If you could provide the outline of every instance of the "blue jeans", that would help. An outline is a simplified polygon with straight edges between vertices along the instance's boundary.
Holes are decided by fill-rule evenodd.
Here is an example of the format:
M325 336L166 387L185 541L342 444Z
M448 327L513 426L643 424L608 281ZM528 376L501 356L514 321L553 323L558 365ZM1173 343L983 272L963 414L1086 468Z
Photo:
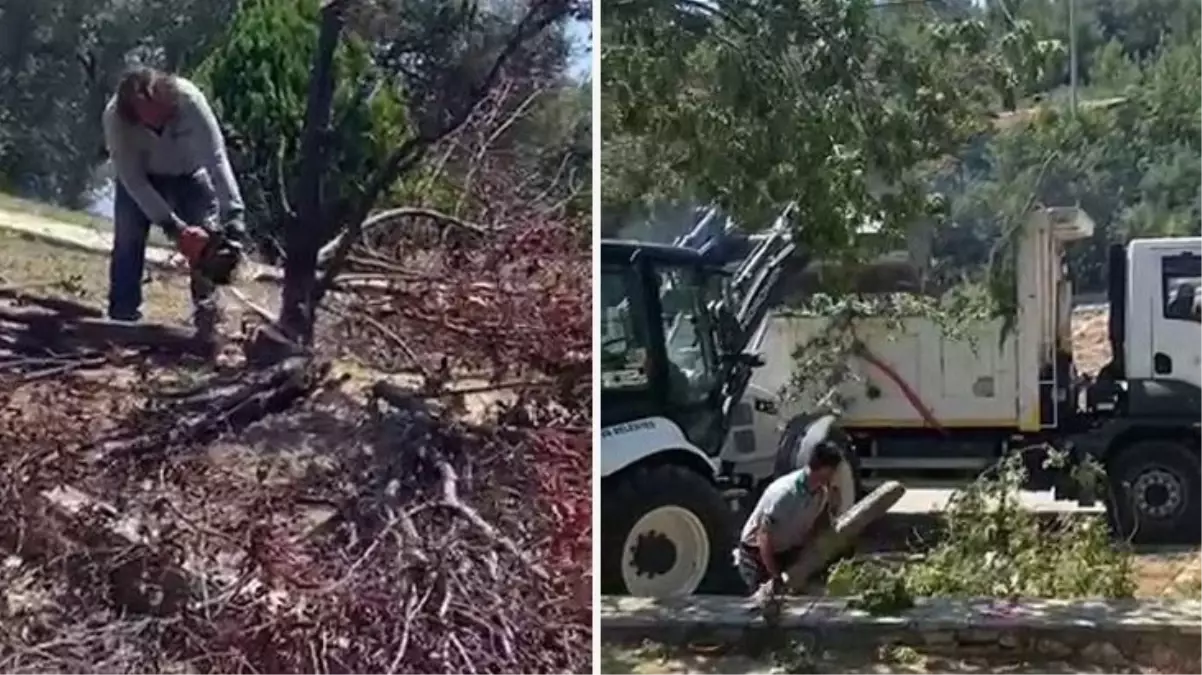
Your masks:
M114 240L110 266L109 317L116 320L137 321L141 319L142 287L146 247L151 223L119 180L116 184L114 208ZM201 225L217 217L218 207L214 191L207 175L201 171L191 175L177 176L150 176L150 182L183 221L191 225ZM213 337L219 317L215 285L193 271L190 283L194 314L193 321L200 337ZM179 234L163 224L165 232L173 242Z

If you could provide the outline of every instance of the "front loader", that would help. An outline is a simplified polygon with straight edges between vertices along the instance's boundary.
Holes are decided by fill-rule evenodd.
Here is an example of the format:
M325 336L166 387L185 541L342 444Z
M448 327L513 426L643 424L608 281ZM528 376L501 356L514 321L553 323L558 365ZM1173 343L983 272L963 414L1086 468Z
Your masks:
M736 525L734 518L754 485L718 460L760 360L752 350L786 259L794 255L787 208L765 234L752 237L734 236L712 211L692 232L671 245L603 239L601 246L601 363L602 591L607 594L629 594L662 597L704 592L730 592L738 582L731 561Z

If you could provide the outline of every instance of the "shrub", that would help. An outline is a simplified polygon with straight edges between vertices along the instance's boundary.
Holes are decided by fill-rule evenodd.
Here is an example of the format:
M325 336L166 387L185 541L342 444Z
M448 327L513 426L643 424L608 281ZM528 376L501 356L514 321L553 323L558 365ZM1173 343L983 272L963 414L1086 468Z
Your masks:
M1049 528L1041 525L1038 515L1023 508L1019 497L1026 476L1020 453L1007 456L996 468L954 495L941 519L942 537L929 552L893 568L875 560L855 559L839 562L830 574L829 587L831 594L855 596L855 604L869 611L879 613L897 612L913 605L915 597L1108 598L1132 597L1134 591L1133 558L1127 545L1113 543L1107 522L1103 518L1061 517ZM1082 482L1098 480L1096 475L1078 476ZM1090 466L1091 475L1101 470Z

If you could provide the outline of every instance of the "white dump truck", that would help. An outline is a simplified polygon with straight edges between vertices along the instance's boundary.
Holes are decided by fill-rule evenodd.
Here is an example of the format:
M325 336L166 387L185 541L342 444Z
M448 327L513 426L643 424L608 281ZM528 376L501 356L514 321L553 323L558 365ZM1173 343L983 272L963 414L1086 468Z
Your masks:
M1045 468L1043 451L1027 451L1031 489L1055 489L1058 497L1088 502L1101 495L1119 531L1142 542L1196 539L1199 535L1202 347L1196 290L1202 278L1202 238L1138 240L1111 250L1109 291L1111 362L1095 377L1080 376L1071 360L1071 285L1064 260L1066 246L1093 233L1093 222L1078 208L1049 208L1035 211L1021 234L1016 253L1018 311L1013 326L1004 330L1002 319L980 323L970 338L951 339L930 319L914 317L899 331L869 317L857 319L856 334L863 347L848 365L859 374L839 386L840 409L830 410L819 387L786 404L778 393L794 369L793 350L827 328L828 318L769 310L780 273L794 252L782 222L756 241L746 259L732 262L730 246L668 246L609 241L602 244L602 591L660 596L727 589L733 582L730 553L740 513L769 480L799 465L816 442L831 435L844 444L847 468L839 478L847 508L867 483L894 478L906 484L962 484L1014 448L1052 448L1067 451L1069 465ZM1111 489L1083 495L1069 476L1073 465L1089 456L1106 467Z

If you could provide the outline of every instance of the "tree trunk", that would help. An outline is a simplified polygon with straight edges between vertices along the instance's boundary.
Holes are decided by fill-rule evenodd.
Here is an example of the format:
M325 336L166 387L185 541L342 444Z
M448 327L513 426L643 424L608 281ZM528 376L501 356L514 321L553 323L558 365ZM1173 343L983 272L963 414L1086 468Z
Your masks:
M305 345L312 343L315 314L314 292L318 258L324 229L321 184L326 162L325 144L330 120L334 86L333 59L345 21L343 13L346 0L327 0L322 7L318 42L311 73L300 151L301 167L296 205L297 217L285 232L286 259L284 266L285 277L282 295L280 324L292 338Z

